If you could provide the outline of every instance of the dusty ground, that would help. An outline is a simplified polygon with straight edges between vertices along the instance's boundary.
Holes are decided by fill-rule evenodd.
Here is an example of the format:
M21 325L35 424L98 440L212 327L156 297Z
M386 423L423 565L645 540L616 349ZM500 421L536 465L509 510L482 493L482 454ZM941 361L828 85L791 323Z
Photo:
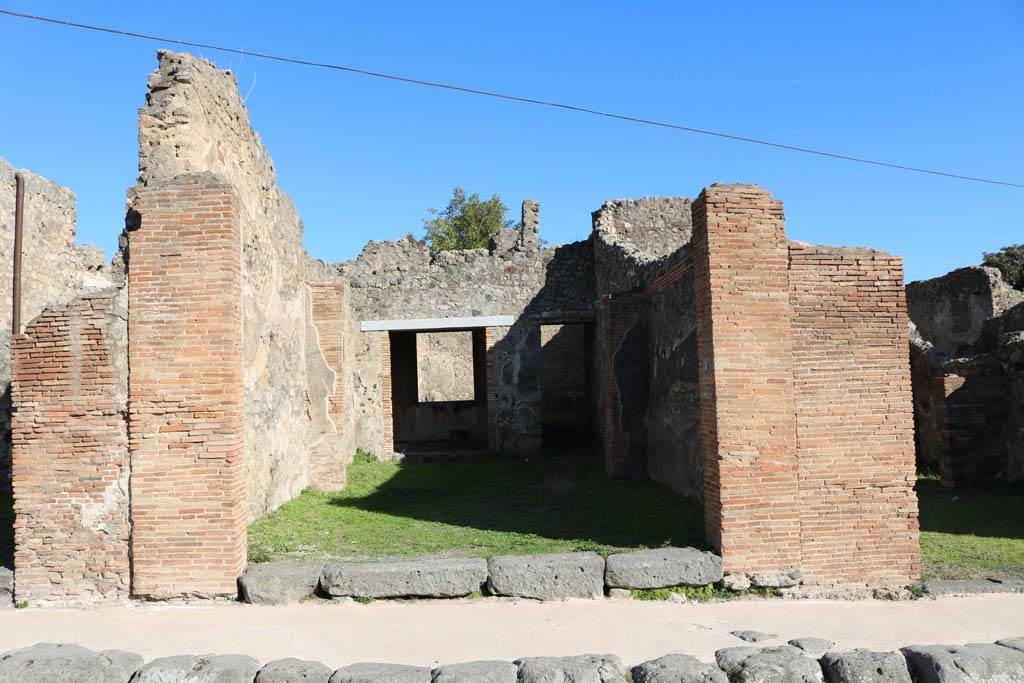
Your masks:
M118 648L140 653L148 659L172 654L245 653L265 662L287 656L317 660L336 668L359 660L430 665L481 659L510 659L532 655L564 655L590 652L619 654L630 664L672 652L692 653L710 662L717 648L744 644L728 632L744 628L779 634L773 645L794 637L811 636L831 638L842 648L864 647L887 650L914 643L991 642L1002 637L1024 636L1024 595L987 595L964 598L930 599L899 603L879 601L848 602L828 601L749 600L702 604L602 600L513 604L491 600L355 604L312 603L280 607L260 607L229 604L210 606L137 606L86 611L0 610L0 652L39 642L77 643L95 649Z

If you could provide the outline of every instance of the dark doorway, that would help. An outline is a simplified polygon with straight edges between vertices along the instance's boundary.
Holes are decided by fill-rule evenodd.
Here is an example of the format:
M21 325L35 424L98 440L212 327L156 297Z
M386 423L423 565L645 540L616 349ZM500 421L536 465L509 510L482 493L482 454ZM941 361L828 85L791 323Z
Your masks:
M596 406L593 382L593 343L594 325L582 323L546 324L541 326L541 368L540 372L544 421L543 441L545 448L583 448L592 441L591 418Z

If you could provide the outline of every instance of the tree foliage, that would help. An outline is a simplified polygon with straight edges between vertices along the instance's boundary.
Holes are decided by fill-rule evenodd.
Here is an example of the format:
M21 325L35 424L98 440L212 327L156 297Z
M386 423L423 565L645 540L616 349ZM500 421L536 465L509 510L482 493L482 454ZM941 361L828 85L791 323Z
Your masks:
M508 207L502 203L497 194L484 201L475 193L468 197L462 188L454 187L453 196L444 210L428 209L433 218L424 220L425 236L432 256L442 251L463 249L486 248L491 237L503 229L513 228L516 223L507 217Z
M1004 247L997 252L983 254L983 265L996 268L1000 271L1006 283L1018 290L1024 289L1024 245L1018 244Z

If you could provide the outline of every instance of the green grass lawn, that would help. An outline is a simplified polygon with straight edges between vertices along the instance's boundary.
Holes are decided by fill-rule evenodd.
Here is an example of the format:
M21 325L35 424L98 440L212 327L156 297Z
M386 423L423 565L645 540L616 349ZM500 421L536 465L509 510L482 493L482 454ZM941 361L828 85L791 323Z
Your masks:
M921 476L917 487L920 508L922 572L925 579L983 578L991 576L1024 578L1024 485L952 490L943 489L935 476Z
M493 455L447 461L408 461L404 463L383 463L362 454L348 467L348 487L342 493L307 492L249 527L250 559L261 561L294 554L365 559L411 556L484 556L591 550L606 554L618 550L671 545L704 546L702 507L653 481L614 481L606 479L598 452L592 446L564 457L551 452L525 458Z

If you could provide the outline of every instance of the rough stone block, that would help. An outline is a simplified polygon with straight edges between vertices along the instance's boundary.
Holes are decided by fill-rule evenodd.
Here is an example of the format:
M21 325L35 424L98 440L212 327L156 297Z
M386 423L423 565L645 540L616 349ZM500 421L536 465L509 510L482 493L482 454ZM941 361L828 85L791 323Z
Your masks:
M518 667L513 663L502 661L479 661L447 665L437 668L433 674L433 683L517 683Z
M242 600L246 603L276 605L297 602L314 594L324 566L324 562L296 562L292 561L250 565L239 579L239 593Z
M998 640L996 644L1006 647L1022 651L1024 651L1024 637L1016 637L1018 638L1013 638Z
M819 657L825 653L833 647L834 642L828 639L809 637L804 637L788 640L788 644L812 656Z
M4 567L0 567L0 609L13 607L14 574L11 570Z
M605 581L609 587L637 589L652 589L683 585L690 586L703 586L723 579L723 560L715 554L690 548L662 548L610 555L606 560Z
M731 635L747 642L755 643L773 639L778 637L777 635L753 630L739 630L731 632Z
M487 562L481 558L465 558L383 563L348 563L327 565L323 570L320 582L321 589L333 597L344 596L378 598L419 597L441 598L462 597L480 589L487 578Z
M610 655L594 655L590 654L571 657L545 657L525 658L515 661L519 669L519 683L628 683L631 676L618 656Z
M384 664L376 663L356 663L338 670L329 678L329 683L432 683L432 671L428 668L405 665Z
M159 658L145 665L132 680L132 683L252 683L260 668L258 661L248 655L204 655L200 656L184 655Z
M491 558L488 562L488 589L492 594L548 600L579 598L596 598L604 595L605 559L594 553L579 553L555 554L524 556L503 556Z
M912 646L901 649L909 665L913 679L922 683L970 683L986 681L998 681L1002 683L1024 683L1024 652L994 644L969 644L954 646L935 645L931 646Z
M144 662L140 655L116 650L97 652L75 645L53 644L39 644L9 652L0 657L0 683L104 683L127 683Z
M633 669L633 677L634 683L728 683L728 677L717 666L705 663L689 655L681 654L672 654L640 664Z
M722 581L723 587L729 590L738 592L748 590L751 586L750 580L745 573L728 573L723 576Z
M786 588L795 586L799 584L803 581L803 573L799 570L793 570L788 572L778 571L774 571L754 572L748 575L750 582L753 586L761 588Z
M911 683L911 678L906 660L901 652L879 652L861 649L850 651L826 653L820 661L827 683Z
M799 649L790 646L765 648L745 647L727 648L716 652L716 663L727 675L732 683L814 683L824 681L819 661L804 656Z
M312 683L328 683L333 671L322 663L290 658L271 661L264 666L256 677L254 683L295 683L305 681Z

